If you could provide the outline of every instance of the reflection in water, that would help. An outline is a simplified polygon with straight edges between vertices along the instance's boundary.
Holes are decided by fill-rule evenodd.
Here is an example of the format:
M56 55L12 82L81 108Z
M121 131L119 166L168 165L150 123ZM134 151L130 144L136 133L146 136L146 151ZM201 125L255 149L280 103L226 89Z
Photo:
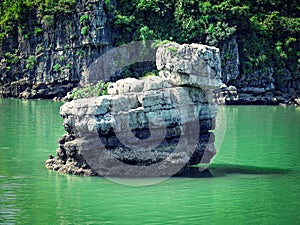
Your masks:
M272 168L263 167L247 166L240 165L220 164L213 164L208 168L210 173L212 177L224 176L232 174L247 174L258 175L277 174L286 174L292 171L288 169Z
M293 171L289 169L273 168L264 167L250 166L239 165L225 164L212 164L207 168L207 170L205 164L203 169L202 170L201 165L196 166L192 168L189 177L200 178L216 177L225 176L233 174L246 174L259 175L278 174L276 175L282 174L286 174L291 172Z

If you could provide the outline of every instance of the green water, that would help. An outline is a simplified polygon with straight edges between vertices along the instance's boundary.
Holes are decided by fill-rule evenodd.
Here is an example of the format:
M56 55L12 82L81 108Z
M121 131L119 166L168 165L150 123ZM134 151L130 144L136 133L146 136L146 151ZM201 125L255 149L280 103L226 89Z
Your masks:
M300 110L293 107L253 106L233 106L225 107L226 115L226 131L221 148L213 163L213 178L172 178L154 185L137 187L121 185L102 178L88 177L81 177L57 174L44 168L44 161L50 153L54 154L57 147L56 140L63 133L62 120L59 116L59 108L61 104L50 101L18 100L0 99L0 224L300 224Z

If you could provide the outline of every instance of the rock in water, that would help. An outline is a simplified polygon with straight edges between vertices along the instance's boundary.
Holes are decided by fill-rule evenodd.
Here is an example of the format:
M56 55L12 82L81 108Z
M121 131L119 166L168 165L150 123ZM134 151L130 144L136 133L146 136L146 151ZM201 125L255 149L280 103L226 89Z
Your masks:
M219 49L198 44L182 45L170 43L159 48L156 57L156 61L160 76L150 77L144 80L139 80L132 78L127 78L111 84L108 89L108 95L97 97L76 100L64 104L59 111L64 120L64 127L68 134L59 139L60 148L57 152L57 158L46 161L46 167L51 169L69 173L87 175L97 175L115 177L163 177L177 175L187 175L194 174L194 169L190 166L201 163L208 164L216 152L214 145L214 135L211 131L214 127L217 110L217 105L213 102L212 91L220 86L220 64Z
M192 86L204 89L211 88L216 88L220 86L221 68L221 63L218 48L197 44L192 44L190 45L186 44L180 45L176 43L169 43L158 49L156 62L161 76L166 78L173 84L182 86L183 85Z

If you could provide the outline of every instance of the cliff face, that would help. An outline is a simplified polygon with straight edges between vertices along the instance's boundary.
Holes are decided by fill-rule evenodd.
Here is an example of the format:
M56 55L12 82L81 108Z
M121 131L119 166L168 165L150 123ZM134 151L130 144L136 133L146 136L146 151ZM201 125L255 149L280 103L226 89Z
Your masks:
M222 72L221 80L223 84L217 91L217 96L220 104L269 104L273 105L282 104L297 104L300 94L300 76L293 77L288 69L284 69L279 73L275 73L274 68L269 67L249 73L240 73L240 47L234 38L223 44L221 50Z
M134 78L127 78L111 84L108 89L108 95L86 99L81 99L66 103L61 108L60 114L64 119L64 126L67 133L59 141L60 146L57 152L57 158L52 157L46 161L46 168L68 173L88 175L97 175L117 177L166 177L176 175L191 175L195 169L189 166L201 163L208 164L216 152L214 145L214 135L211 131L214 127L217 110L217 106L213 100L212 90L220 87L220 56L217 48L194 44L190 45L179 45L175 43L170 43L158 49L156 63L161 76L155 76L142 80L138 80Z
M76 0L73 9L65 14L60 12L46 15L37 7L30 11L26 11L26 20L14 26L14 30L10 31L0 47L0 97L39 98L60 98L75 87L86 70L97 58L114 46L115 39L124 41L171 38L175 40L186 40L189 36L199 32L182 32L182 27L177 27L181 20L173 18L177 15L169 4L162 4L158 8L149 9L149 19L140 4L134 6L127 2L119 1L89 0ZM264 62L269 62L279 59L268 58L263 52L268 52L269 47L264 46L264 38L261 44L259 38L252 39L258 43L247 43L247 32L243 31L240 35L230 32L229 36L216 42L220 48L223 87L218 94L221 103L232 104L276 104L285 103L290 104L299 101L300 91L300 84L299 65L294 62L297 57L292 56L293 60L288 59L289 54L295 55L299 48L298 42L295 38L285 43L286 47L281 44L276 47L276 54L272 51L275 55L281 51L281 57L285 57L283 49L288 48L287 59L279 62L289 62L282 66ZM142 73L144 65L140 65L130 74L137 78ZM172 29L168 27L174 23L174 35L168 36ZM205 42L205 38L199 39L195 38L196 42ZM235 29L244 30L243 23ZM183 11L183 17L193 13ZM116 17L112 18L114 9L116 9ZM247 64L253 69L247 71ZM208 36L210 32L200 32ZM151 1L146 8L155 3ZM156 37L151 29L156 30ZM241 21L234 17L230 19ZM223 14L215 12L217 16ZM115 22L108 22L113 18ZM151 64L145 66L151 68ZM180 30L178 35L175 31ZM158 12L153 13L154 9ZM142 24L146 25L141 28Z
M20 29L12 31L9 39L5 39L2 45L0 68L1 79L0 83L1 87L0 96L5 97L40 98L44 98L63 97L69 91L76 86L85 70L93 61L110 48L112 31L107 25L107 21L108 17L104 8L104 4L102 0L97 0L89 1L83 0L76 3L74 13L49 15L50 16L42 16L38 10L28 15L26 22L26 33Z

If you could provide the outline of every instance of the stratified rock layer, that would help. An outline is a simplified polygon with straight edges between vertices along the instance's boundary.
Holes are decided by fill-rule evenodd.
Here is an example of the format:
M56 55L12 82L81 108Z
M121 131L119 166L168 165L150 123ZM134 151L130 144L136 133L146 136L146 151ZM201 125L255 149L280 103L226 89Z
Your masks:
M86 99L81 99L66 103L61 108L60 113L64 120L64 126L67 133L59 141L60 146L57 152L57 157L46 160L46 167L58 171L76 174L121 177L155 177L179 175L189 175L193 169L189 166L201 163L208 164L216 152L214 145L214 136L212 132L217 111L217 106L211 101L210 90L219 86L219 62L218 49L201 45L180 45L173 43L158 49L157 54L157 65L161 73L169 72L170 76L152 77L142 80L131 78L124 79L111 84L108 89L108 95ZM177 46L179 54L175 55L169 55L169 46ZM179 79L173 80L173 74L177 72ZM206 81L209 76L210 82L205 83L202 79ZM182 54L179 52L185 50L186 54Z
M180 85L185 85L192 86L204 89L213 88L219 87L221 83L219 80L221 76L221 64L219 52L218 48L197 44L192 44L190 45L186 44L180 45L176 43L169 43L158 49L157 54L157 67L160 71L160 76L165 78L169 80L171 84Z

